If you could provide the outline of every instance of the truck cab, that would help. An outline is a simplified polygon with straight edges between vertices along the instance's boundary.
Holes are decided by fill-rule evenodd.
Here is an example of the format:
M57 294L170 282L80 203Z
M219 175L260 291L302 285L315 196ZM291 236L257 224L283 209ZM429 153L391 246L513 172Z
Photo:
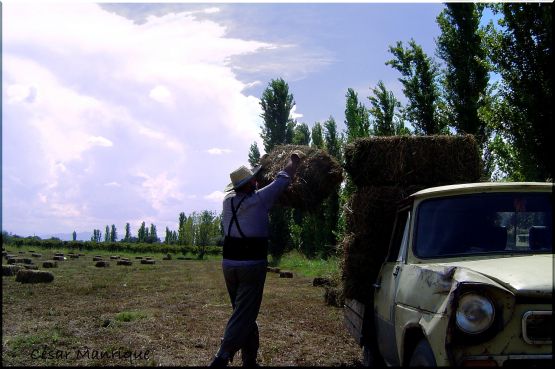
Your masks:
M370 307L356 300L345 300L345 325L364 348L366 365L377 361L393 366L464 366L549 365L553 364L552 341L552 302L553 280L552 201L553 183L479 183L434 187L417 192L405 199L398 209L387 256L373 285L373 301Z

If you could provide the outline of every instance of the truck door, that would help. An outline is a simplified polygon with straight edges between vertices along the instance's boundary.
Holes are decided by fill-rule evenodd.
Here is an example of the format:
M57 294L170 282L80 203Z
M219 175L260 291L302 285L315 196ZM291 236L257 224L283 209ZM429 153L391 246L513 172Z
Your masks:
M400 364L395 336L395 324L394 313L396 293L407 251L410 219L410 210L408 207L398 211L391 240L388 255L385 261L382 265L380 272L374 285L375 289L374 296L374 314L378 346L379 350L385 361L388 365L399 366Z

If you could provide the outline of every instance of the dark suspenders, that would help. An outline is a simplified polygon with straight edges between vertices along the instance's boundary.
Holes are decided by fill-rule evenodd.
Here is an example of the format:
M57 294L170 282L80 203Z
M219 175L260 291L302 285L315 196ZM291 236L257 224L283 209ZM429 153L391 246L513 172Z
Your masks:
M232 218L231 218L227 234L229 236L231 236L231 227L234 222L235 222L237 229L239 232L242 238L246 238L239 225L238 219L237 216L237 212L240 207L242 203L247 197L248 196L244 196L240 201L236 209L233 202L234 198L231 199Z

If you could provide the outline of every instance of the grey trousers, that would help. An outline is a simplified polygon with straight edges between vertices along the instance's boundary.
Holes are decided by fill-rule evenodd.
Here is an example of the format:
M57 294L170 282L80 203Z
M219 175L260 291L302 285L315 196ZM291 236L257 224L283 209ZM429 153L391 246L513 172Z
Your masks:
M258 315L262 299L266 275L266 265L251 267L224 267L223 270L224 277L233 308L233 312L227 324L221 346L218 352L217 356L231 360L236 352L241 350L242 358L243 363L256 361L257 354L259 346L259 334L256 319Z

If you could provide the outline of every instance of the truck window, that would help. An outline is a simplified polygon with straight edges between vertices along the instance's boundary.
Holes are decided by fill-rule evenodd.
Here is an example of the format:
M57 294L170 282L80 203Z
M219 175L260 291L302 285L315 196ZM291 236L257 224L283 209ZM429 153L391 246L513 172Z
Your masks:
M552 193L483 193L425 200L420 204L416 213L414 252L418 257L425 258L444 257L450 255L501 253L552 253Z
M398 212L396 218L393 232L392 237L390 243L389 252L387 257L387 261L395 261L401 258L400 251L401 253L403 242L406 242L406 237L404 237L405 229L408 237L408 224L410 219L409 214L409 209L407 208ZM402 258L404 261L404 256Z

